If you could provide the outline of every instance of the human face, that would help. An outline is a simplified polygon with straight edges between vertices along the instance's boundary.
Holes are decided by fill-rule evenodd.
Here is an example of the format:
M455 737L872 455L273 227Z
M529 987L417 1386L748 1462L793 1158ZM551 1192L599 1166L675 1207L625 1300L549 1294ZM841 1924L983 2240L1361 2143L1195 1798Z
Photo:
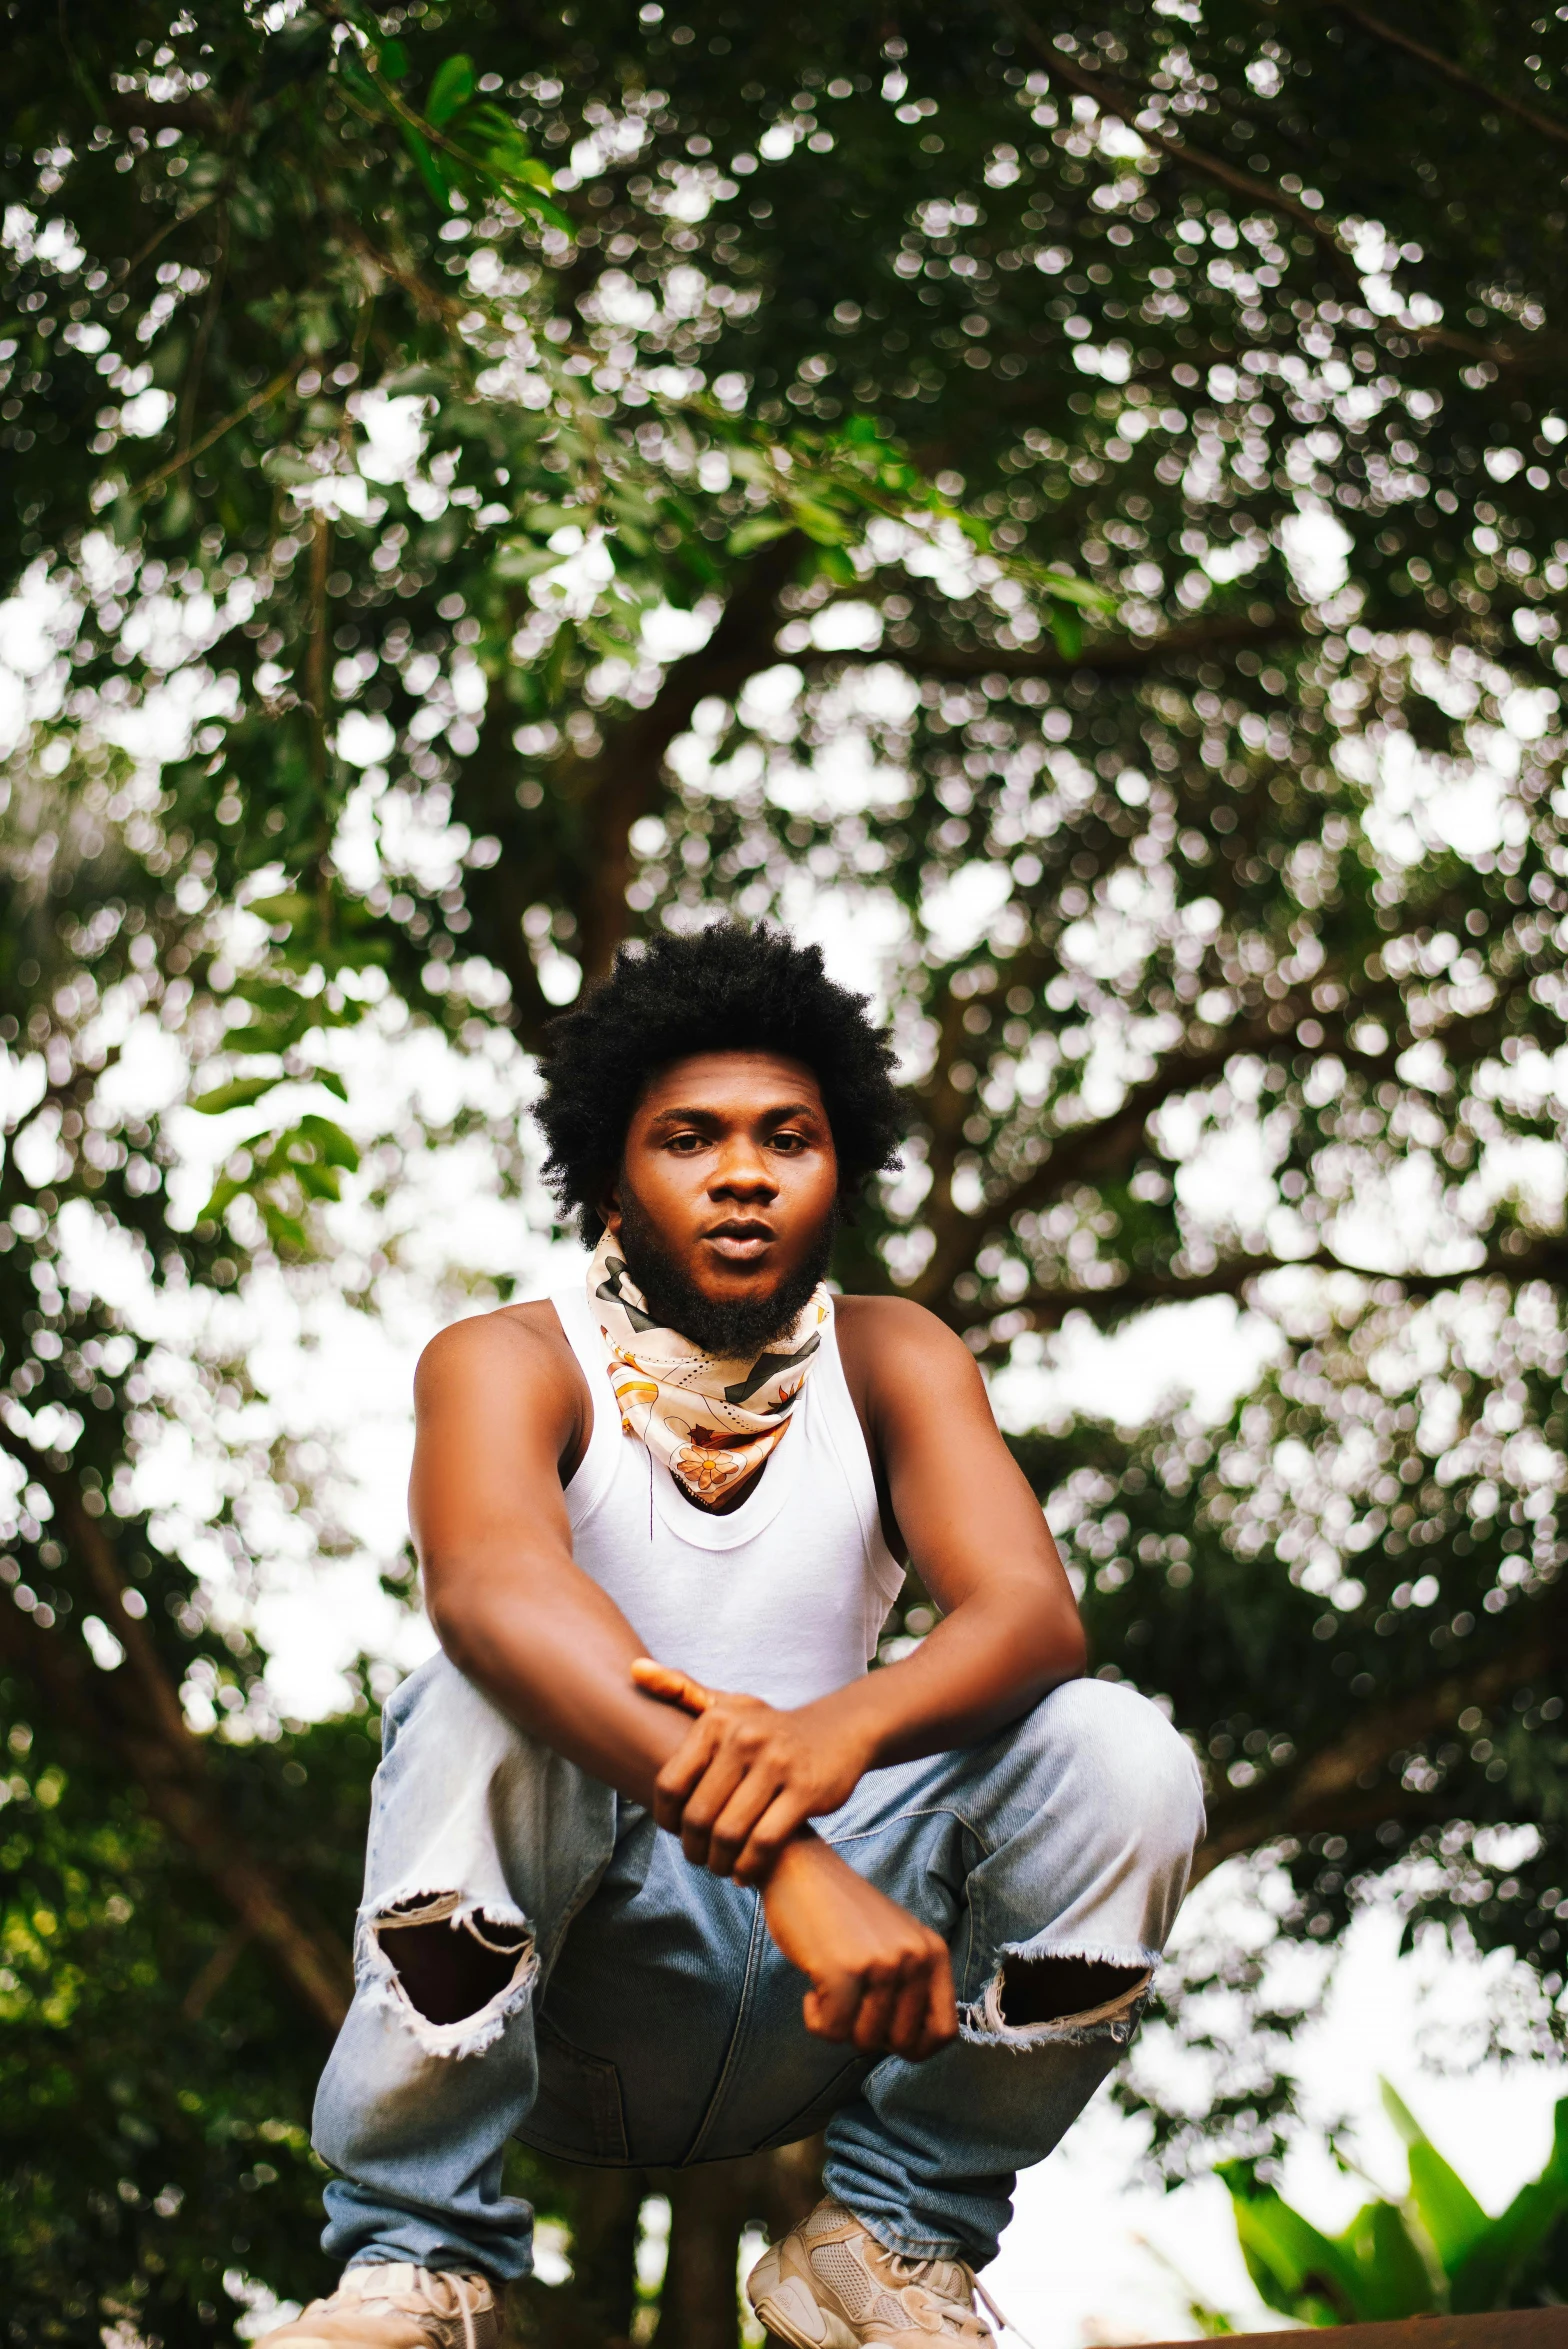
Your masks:
M620 1176L604 1207L605 1219L652 1311L715 1352L738 1354L763 1345L794 1317L824 1270L838 1197L838 1165L818 1081L803 1063L770 1053L729 1051L689 1056L656 1072L631 1117Z

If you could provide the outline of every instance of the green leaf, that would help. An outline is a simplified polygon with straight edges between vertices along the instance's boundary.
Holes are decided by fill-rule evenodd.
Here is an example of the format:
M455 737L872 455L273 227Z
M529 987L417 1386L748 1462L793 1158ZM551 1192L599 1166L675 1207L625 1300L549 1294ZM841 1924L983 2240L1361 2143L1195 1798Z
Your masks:
M1451 2275L1493 2223L1469 2188L1434 2147L1389 2082L1381 2082L1383 2106L1408 2147L1412 2200L1445 2272Z
M1083 630L1077 612L1066 608L1054 608L1049 615L1050 630L1059 652L1065 660L1076 661L1082 652Z
M307 1113L299 1122L295 1133L317 1152L324 1163L351 1171L357 1170L360 1162L358 1150L351 1137L335 1122L313 1113Z
M274 1247L287 1248L303 1256L310 1254L310 1242L304 1224L298 1219L286 1213L273 1202L264 1199L260 1203L265 1227Z
M381 388L389 395L398 396L416 394L438 397L450 392L451 382L448 374L424 362L418 362L396 370L384 379Z
M335 69L337 76L353 93L360 103L384 116L387 111L382 95L360 61L359 55L351 44L344 44L335 55Z
M443 211L450 210L450 183L423 137L408 123L399 118L398 126L402 140L432 196Z
M475 93L475 79L472 58L460 53L447 58L438 69L432 82L424 110L426 120L436 129L442 129Z
M262 458L262 469L269 479L285 487L295 487L313 484L322 478L320 469L309 462L295 450L287 448L273 448Z
M1381 2198L1362 2207L1338 2239L1354 2263L1359 2317L1363 2321L1390 2320L1431 2311L1436 2302L1432 2276L1398 2206Z
M726 543L728 553L738 557L754 552L758 548L788 534L794 525L788 520L769 516L758 516L743 521L730 533Z
M792 516L800 528L818 544L846 544L851 534L847 520L814 499L797 498L791 500Z
M1037 584L1043 592L1060 601L1096 611L1114 610L1114 597L1106 590L1089 581L1056 570L1047 570L1036 574Z
M251 1105L285 1080L283 1072L273 1075L247 1077L230 1081L191 1101L190 1106L205 1115L220 1115L232 1109Z
M347 1089L342 1079L335 1071L319 1069L314 1073L314 1080L337 1099L345 1103L348 1099Z
M527 507L521 517L526 527L536 534L545 535L567 525L583 528L593 523L594 511L588 507L569 507L557 503L541 502Z
M499 549L491 565L492 575L504 583L522 583L559 565L566 558L547 548L513 540Z
M1511 2305L1519 2272L1568 2212L1568 2097L1556 2105L1553 2150L1539 2177L1527 2183L1504 2211L1456 2265L1451 2282L1451 2306L1456 2313L1473 2313Z
M244 909L270 925L294 925L313 916L316 911L316 900L300 891L286 891L275 895L248 900Z
M296 1152L291 1170L301 1189L308 1198L319 1201L337 1202L341 1196L340 1184L335 1172Z
M511 199L569 237L574 233L574 225L569 216L540 192L516 181L508 181L506 191Z
M400 40L392 38L382 42L377 55L377 66L382 75L389 81L396 82L405 78L410 68L406 48Z
M1248 2271L1266 2304L1312 2324L1353 2322L1360 2314L1353 2265L1342 2247L1323 2235L1272 2190L1256 2187L1244 2163L1220 2164L1218 2172L1231 2193L1239 2242Z

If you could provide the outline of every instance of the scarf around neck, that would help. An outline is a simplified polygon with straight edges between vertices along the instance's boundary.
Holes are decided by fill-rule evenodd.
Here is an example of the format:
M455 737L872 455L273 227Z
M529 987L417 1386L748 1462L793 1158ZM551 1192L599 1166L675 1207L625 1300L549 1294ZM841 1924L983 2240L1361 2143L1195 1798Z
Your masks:
M757 1357L718 1358L672 1328L658 1326L626 1268L617 1243L607 1231L601 1238L587 1275L589 1302L606 1349L606 1367L620 1410L623 1433L641 1440L667 1468L691 1502L712 1509L758 1472L784 1435L833 1313L832 1294L820 1283L794 1321Z

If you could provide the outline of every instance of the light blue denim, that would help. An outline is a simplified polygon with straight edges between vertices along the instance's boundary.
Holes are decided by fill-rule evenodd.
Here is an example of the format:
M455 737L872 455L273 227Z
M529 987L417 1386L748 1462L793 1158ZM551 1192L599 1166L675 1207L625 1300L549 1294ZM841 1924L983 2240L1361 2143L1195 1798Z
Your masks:
M1142 1981L1103 2011L1019 2028L1005 2022L997 1991L1008 1956L1094 1958L1143 1973L1156 1962L1179 1905L1202 1824L1201 1780L1192 1754L1156 1707L1126 1688L1088 1679L1067 1683L986 1743L867 1774L849 1803L818 1827L854 1868L943 1934L951 1950L963 2035L925 2065L865 2058L807 2033L801 2015L804 1979L773 1947L756 1894L695 1868L645 1811L523 1734L442 1656L409 1678L388 1702L356 1948L357 1992L317 2094L313 2142L332 2168L324 2248L348 2264L397 2260L513 2278L530 2273L532 2211L501 2191L507 2139L585 2162L666 2166L718 2159L789 2143L827 2126L826 2185L890 2250L991 2260L1019 2169L1048 2155L1127 2045L1142 2002ZM437 2026L412 2007L378 1935L381 1925L441 1920L518 1953L510 1984L464 2021Z

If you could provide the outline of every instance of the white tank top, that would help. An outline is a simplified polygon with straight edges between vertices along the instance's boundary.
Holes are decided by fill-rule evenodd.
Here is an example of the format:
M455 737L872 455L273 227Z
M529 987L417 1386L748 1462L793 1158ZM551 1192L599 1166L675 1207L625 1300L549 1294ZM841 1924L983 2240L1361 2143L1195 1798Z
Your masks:
M804 1705L863 1675L904 1576L882 1536L871 1462L842 1368L835 1332L830 1324L784 1435L748 1497L730 1513L713 1516L692 1504L640 1439L624 1434L584 1282L551 1298L587 1382L592 1408L591 1440L565 1492L576 1561L612 1597L656 1660L684 1669L709 1686L756 1695L781 1708Z

